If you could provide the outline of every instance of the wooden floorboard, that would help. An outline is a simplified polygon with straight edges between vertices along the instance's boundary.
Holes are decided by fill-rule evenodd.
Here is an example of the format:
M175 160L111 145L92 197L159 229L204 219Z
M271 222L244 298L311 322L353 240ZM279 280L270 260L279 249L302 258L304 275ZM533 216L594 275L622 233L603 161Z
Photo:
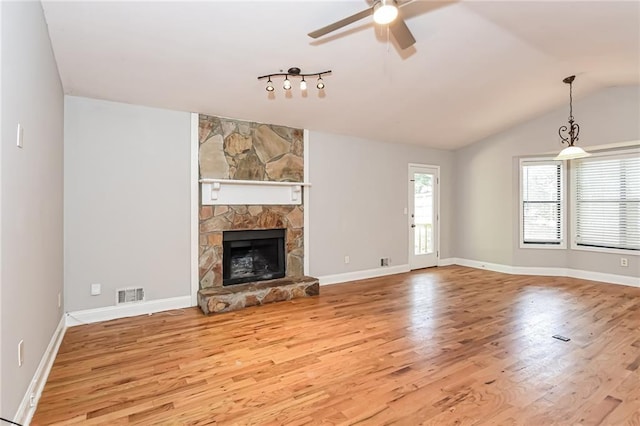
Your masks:
M207 317L193 308L68 328L34 416L33 425L110 424L171 425L272 424L538 425L640 425L640 289L571 278L509 275L451 265L321 288L320 296L283 302ZM567 343L551 337L557 334L571 338Z

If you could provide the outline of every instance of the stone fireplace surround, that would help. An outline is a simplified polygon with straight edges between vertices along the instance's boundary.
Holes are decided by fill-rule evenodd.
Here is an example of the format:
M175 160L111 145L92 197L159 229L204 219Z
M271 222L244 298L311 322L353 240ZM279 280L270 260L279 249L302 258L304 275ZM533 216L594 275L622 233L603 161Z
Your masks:
M319 294L319 284L317 279L304 276L304 217L302 204L268 205L202 205L202 195L199 216L199 272L200 290L198 294L198 303L205 314L225 312L266 303ZM303 182L303 153L302 130L201 115L199 119L200 165L200 178L284 182ZM279 229L285 229L286 276L280 279L222 287L222 232L231 230Z

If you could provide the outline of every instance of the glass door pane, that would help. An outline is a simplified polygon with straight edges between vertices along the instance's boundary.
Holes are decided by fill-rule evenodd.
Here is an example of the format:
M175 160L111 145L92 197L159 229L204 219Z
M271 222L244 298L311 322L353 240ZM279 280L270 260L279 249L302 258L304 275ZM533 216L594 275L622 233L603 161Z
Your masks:
M429 254L434 253L434 238L433 234L434 230L433 200L434 190L434 177L432 174L420 173L414 173L414 255Z

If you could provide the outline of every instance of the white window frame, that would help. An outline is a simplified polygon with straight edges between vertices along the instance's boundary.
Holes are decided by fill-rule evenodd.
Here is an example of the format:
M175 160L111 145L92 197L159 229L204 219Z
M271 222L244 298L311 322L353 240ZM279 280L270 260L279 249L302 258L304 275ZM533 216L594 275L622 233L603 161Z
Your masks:
M519 245L521 249L549 249L553 250L562 249L567 249L566 236L567 197L566 191L566 162L554 159L554 157L536 157L534 158L521 158L519 161ZM561 174L560 179L561 197L560 206L561 210L560 215L560 224L561 238L559 244L548 244L524 243L524 222L523 171L523 166L532 163L560 165Z
M570 164L571 185L570 184L571 210L571 224L570 228L571 249L574 250L595 252L615 254L621 254L635 256L640 256L640 252L635 250L599 247L581 246L577 244L576 238L577 228L577 201L576 168L574 165L573 160L569 160ZM631 149L620 149L592 154L589 158L600 157L605 157L616 156L635 153L636 155L640 154L640 150L636 147Z

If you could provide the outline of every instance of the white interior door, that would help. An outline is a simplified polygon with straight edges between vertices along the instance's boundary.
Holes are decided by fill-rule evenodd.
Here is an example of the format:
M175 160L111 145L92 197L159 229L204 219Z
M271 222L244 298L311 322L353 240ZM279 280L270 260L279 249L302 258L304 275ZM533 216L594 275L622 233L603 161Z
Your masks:
M408 195L409 257L410 270L437 266L439 253L438 233L439 205L439 169L435 167L410 164L409 169Z

